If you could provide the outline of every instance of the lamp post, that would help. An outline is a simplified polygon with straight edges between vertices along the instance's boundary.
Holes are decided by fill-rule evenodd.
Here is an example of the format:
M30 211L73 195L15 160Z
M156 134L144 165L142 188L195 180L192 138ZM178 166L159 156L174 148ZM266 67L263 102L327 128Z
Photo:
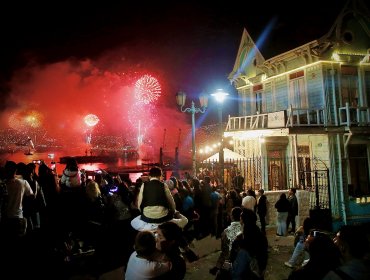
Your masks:
M218 113L219 123L220 143L221 143L219 152L219 156L220 176L220 180L223 186L224 186L224 149L223 136L222 115L222 108L223 102L225 99L229 94L225 92L221 89L217 89L215 93L211 94L215 99L218 105Z
M208 98L204 93L200 94L199 99L201 107L202 108L196 108L194 105L194 101L191 102L191 107L189 108L183 108L185 104L186 98L186 93L179 91L176 95L177 104L181 107L180 108L181 112L188 112L192 114L192 168L193 176L196 176L196 154L195 133L195 114L198 113L204 113L208 105Z

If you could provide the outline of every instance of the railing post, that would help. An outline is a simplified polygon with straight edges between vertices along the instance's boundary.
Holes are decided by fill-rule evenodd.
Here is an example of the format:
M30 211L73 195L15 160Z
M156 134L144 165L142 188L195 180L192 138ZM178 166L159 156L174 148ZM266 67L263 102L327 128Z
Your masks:
M309 109L306 110L307 124L310 125L311 123L310 118Z
M356 109L356 116L357 120L356 120L358 125L360 125L358 126L362 125L361 116L360 109L358 106Z
M349 104L350 103L346 102L346 114L347 126L349 127L351 123L350 117L350 113Z
M320 209L319 196L319 192L318 177L318 173L316 170L314 174L315 178L315 198L316 196L315 207L316 209Z
M288 109L289 110L289 114L287 118L286 127L291 126L291 127L293 126L292 119L292 110L293 112L292 107L292 106L291 103Z

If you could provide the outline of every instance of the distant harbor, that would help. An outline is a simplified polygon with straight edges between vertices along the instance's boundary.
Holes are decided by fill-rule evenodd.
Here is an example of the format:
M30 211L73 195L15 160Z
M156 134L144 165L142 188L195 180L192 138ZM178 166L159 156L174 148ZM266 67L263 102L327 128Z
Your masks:
M102 155L98 155L96 156L70 156L60 157L59 162L59 163L64 164L66 164L69 158L74 158L79 164L88 163L110 163L117 162L118 160L118 158L114 156L107 155L107 156Z

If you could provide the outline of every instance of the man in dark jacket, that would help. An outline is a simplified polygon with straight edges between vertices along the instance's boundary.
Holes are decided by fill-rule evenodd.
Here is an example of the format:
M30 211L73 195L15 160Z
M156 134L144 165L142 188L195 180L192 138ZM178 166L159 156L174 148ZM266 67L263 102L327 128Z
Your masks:
M232 181L234 189L236 190L238 194L244 190L244 178L241 174L240 171L238 171L236 176L234 177Z
M257 211L259 218L261 226L261 232L265 234L266 234L266 229L265 231L266 223L267 205L267 198L265 194L264 196L264 191L263 189L259 189L258 191L259 197L257 203Z
M290 209L288 213L287 221L286 222L287 228L287 232L292 233L294 234L296 230L296 217L298 214L298 201L296 195L296 189L294 188L289 189L288 198L290 205ZM289 232L289 228L290 222L292 226L290 231Z

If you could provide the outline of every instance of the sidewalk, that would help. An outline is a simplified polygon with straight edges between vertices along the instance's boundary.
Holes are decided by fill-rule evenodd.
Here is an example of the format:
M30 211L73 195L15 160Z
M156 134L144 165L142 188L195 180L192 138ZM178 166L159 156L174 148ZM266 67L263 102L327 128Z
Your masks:
M265 279L266 280L280 280L287 279L291 269L285 266L283 263L289 259L293 251L294 236L290 235L285 237L276 236L276 226L266 227L269 246L269 257ZM194 246L193 250L199 255L200 259L195 262L187 264L187 270L184 280L190 280L213 279L216 277L209 273L209 269L215 265L220 252L220 240L209 236L199 241L194 241Z

